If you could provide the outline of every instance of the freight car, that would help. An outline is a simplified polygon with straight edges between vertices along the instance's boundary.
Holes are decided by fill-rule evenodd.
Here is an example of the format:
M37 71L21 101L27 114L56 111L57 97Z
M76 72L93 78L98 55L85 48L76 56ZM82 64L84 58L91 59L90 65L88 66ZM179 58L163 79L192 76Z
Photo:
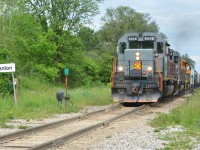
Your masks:
M200 77L199 73L195 70L194 71L194 87L196 87L200 85ZM193 76L190 77L193 78Z
M117 58L115 58L113 62L113 66L111 78L111 86L113 101L118 102L140 103L141 102L158 102L159 98L180 93L181 91L189 90L191 86L190 84L191 66L187 61L182 59L180 54L176 50L170 49L170 45L160 34L156 33L145 32L143 33L127 33L119 39L117 49Z

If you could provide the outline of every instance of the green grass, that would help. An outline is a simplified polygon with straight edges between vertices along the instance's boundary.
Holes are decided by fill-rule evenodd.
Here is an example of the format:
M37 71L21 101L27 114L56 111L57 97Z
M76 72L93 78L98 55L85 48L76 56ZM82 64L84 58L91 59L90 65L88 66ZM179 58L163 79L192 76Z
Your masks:
M14 127L15 126L4 124L6 123L2 123L1 127L4 128L13 129Z
M74 106L70 103L66 109L65 106L64 99L61 108L58 109L58 103L56 97L56 92L61 89L65 93L66 91L64 87L64 84L60 86L56 86L49 83L43 82L37 79L21 78L23 79L19 79L19 90L18 94L17 107L14 106L14 100L13 96L8 96L5 98L0 98L0 126L5 126L5 122L7 122L12 119L19 118L28 120L33 119L40 119L53 116L54 114L63 113L77 112L86 106L93 106L111 104L112 102L111 97L110 86L100 86L91 88L87 88L69 89L67 94L70 94L70 99Z
M170 141L171 142L167 145L166 146L164 149L165 150L175 150L186 149L190 149L194 148L192 147L194 143L191 143L191 140L190 135L187 134L187 132L176 132L172 134L170 133L168 133L163 137L161 139L166 141Z
M22 129L27 129L28 127L29 126L25 126L21 125L17 128Z
M155 132L160 132L160 131L165 129L170 126L173 126L180 125L186 129L187 130L183 132L179 132L163 135L161 139L169 141L169 143L164 149L170 150L181 149L191 149L195 142L191 139L194 138L198 140L196 141L200 141L200 93L200 89L198 89L193 96L187 97L187 100L179 107L171 111L171 113L167 114L159 114L159 116L151 122L151 126L155 127Z

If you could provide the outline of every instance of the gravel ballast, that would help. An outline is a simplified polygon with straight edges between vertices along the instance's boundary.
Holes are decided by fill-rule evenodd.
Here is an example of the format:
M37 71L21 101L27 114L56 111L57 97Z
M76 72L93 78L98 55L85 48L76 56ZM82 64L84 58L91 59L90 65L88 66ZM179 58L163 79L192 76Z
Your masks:
M164 132L158 133L154 131L155 129L150 126L149 122L156 117L158 113L162 112L163 113L168 113L174 108L179 106L186 98L178 98L176 100L161 104L156 107L149 107L145 110L136 114L132 115L125 119L123 119L115 123L111 124L107 127L102 128L87 134L79 138L69 142L59 147L55 147L54 150L58 149L60 150L64 150L68 149L73 150L115 150L151 150L164 148L167 143L168 142L160 140L160 134L164 134ZM21 125L31 127L33 127L52 122L60 120L77 116L85 113L94 111L110 107L110 105L108 106L93 107L91 106L86 108L78 113L64 114L60 115L56 115L56 117L42 120L31 120L28 122L24 120L14 120L8 124L12 125L16 128L12 129L4 129L0 128L0 135L5 134L20 130L16 129ZM178 126L179 127L171 128L165 132L184 131L184 128ZM200 150L200 146L198 144L195 149Z

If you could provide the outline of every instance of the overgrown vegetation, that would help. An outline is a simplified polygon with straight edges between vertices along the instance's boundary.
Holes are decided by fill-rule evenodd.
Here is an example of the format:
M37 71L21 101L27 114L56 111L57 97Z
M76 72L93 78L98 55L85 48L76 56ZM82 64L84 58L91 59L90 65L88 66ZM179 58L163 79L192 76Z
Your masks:
M158 132L165 129L170 126L174 127L180 125L186 130L182 132L177 132L169 134L169 133L161 137L161 139L169 141L169 143L166 147L165 149L175 150L176 149L189 149L193 148L194 144L199 143L200 139L200 99L199 101L200 94L200 90L198 89L193 96L187 97L187 100L179 107L174 109L171 113L167 114L160 114L159 117L152 121L150 124L156 128L155 131Z
M75 112L87 105L102 105L110 103L110 90L107 86L110 79L113 57L116 53L116 45L118 38L128 31L152 31L159 32L158 25L150 18L149 14L140 13L129 7L121 6L116 8L108 9L103 19L103 25L97 32L87 26L91 23L93 17L99 13L98 9L99 5L104 0L75 0L71 1L61 0L23 0L0 0L0 64L15 63L16 67L15 77L17 77L19 82L19 93L17 110L14 106L12 93L13 93L11 74L0 73L0 117L2 126L6 126L5 122L11 119L18 118L24 118L28 120L31 118L43 118L55 113L61 113L66 112L64 108L58 110L55 95L58 90L63 83L65 77L62 70L66 67L70 69L69 80L69 86L70 92L74 106L68 107L67 112Z
M65 94L65 88L59 88L62 86L57 86L50 84L45 81L41 81L36 78L35 79L25 78L20 78L20 87L17 104L17 109L14 105L14 101L12 96L7 96L1 100L0 111L0 126L9 128L4 123L10 120L17 118L22 118L27 120L34 119L38 119L46 117L50 117L57 113L76 112L88 105L92 106L93 105L106 105L112 103L111 98L109 84L108 86L102 85L97 87L91 88L79 88L72 90L67 91L70 95L71 99L70 99L73 104L73 107L70 102L69 107L65 108L65 103L64 98L61 108L58 108L58 103L56 97L56 92L61 89Z
M99 3L103 2L103 0L81 0L83 1L75 0L71 1L61 0L27 0L23 1L19 0L0 0L0 64L15 62L16 66L16 77L21 76L37 77L37 78L48 81L52 83L60 83L64 81L63 69L67 67L70 69L70 76L69 87L76 87L85 86L89 87L103 83L107 84L110 79L113 55L116 55L116 45L118 38L128 31L150 31L159 32L158 26L155 21L151 21L149 14L140 13L129 7L121 6L116 8L108 9L104 17L102 18L103 26L96 32L92 29L85 26L91 23L93 17L99 13L98 9ZM0 75L0 91L1 95L12 93L10 88L3 89L7 83L9 76L4 75Z

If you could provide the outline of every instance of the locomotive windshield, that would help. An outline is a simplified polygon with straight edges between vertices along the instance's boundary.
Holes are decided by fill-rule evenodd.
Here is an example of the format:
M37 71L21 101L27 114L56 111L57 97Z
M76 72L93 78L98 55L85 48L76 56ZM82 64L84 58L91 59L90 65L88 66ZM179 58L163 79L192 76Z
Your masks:
M129 41L129 48L132 49L154 49L154 41Z
M121 42L120 44L120 48L118 49L120 49L120 53L124 53L124 52L126 48L126 43L125 42Z

